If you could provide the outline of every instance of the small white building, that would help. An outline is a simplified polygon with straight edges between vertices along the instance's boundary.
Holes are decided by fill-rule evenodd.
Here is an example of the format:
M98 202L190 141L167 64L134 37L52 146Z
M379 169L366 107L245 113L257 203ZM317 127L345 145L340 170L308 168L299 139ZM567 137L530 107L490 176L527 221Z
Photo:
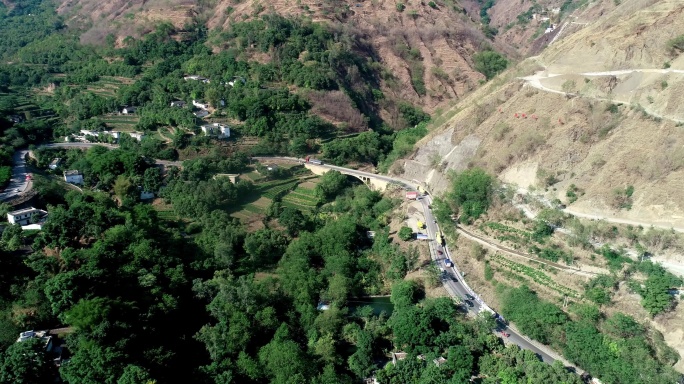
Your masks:
M127 106L122 109L122 114L132 114L136 113L137 107Z
M134 138L139 141L141 141L145 136L146 135L142 132L130 132L129 135L133 138Z
M48 352L52 352L53 346L52 337L47 330L39 331L33 331L29 331L21 332L17 340L18 343L35 338L40 338L44 343L45 350Z
M196 81L200 81L204 83L210 83L210 80L204 77L197 75L187 75L189 76L185 76L184 79L186 81L191 80Z
M183 108L186 106L186 102L184 101L172 101L170 104L171 107L182 108Z
M18 224L24 226L30 224L31 218L37 215L41 218L45 217L47 214L47 212L43 210L31 207L25 209L9 212L7 214L7 219L10 224Z
M76 184L80 184L82 185L84 183L83 178L83 176L81 172L77 170L69 170L64 172L64 178L67 183Z
M52 160L48 167L49 169L54 170L58 168L61 163L62 158L56 158Z
M91 136L98 137L100 132L96 131L88 130L80 130L80 133L84 136Z
M202 100L192 100L192 105L200 109L206 110L210 107L209 104L210 103L207 103Z
M229 126L217 123L213 123L211 124L207 124L200 127L203 133L208 136L215 136L219 139L225 139L230 137L230 128Z

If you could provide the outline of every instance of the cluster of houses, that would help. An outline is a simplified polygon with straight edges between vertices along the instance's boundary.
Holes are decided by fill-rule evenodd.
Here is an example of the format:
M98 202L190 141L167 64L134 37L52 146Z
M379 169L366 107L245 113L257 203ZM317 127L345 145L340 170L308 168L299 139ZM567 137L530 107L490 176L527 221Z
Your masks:
M80 135L70 135L65 138L65 142L77 141L82 142L90 142L93 140L88 137L100 138L102 136L108 136L113 138L116 143L121 137L122 132L116 131L100 131L84 130L80 130ZM127 134L134 138L138 141L141 141L145 135L143 132L127 132Z

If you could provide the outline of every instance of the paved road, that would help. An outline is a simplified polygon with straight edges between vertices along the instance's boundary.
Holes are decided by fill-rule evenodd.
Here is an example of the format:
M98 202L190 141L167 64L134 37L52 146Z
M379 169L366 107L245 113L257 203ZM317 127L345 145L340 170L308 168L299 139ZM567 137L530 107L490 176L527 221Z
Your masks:
M421 201L423 209L428 237L431 239L429 244L432 257L439 266L445 269L446 274L443 283L450 296L459 297L462 301L471 296L475 300L469 300L474 306L465 306L471 314L476 315L482 311L490 311L489 307L469 288L463 279L458 273L456 268L444 268L444 259L449 258L453 261L458 261L458 255L449 254L448 246L444 247L435 241L436 234L439 230L431 209L431 196L422 196ZM518 331L497 320L498 328L493 332L500 336L500 332L504 331L510 335L506 341L517 345L521 348L529 350L538 355L544 362L551 364L556 360L563 359L548 348L524 336ZM359 176L372 177L400 185L409 190L416 191L416 184L407 180L326 164L319 165L319 166L344 172L348 174ZM259 159L276 159L303 163L303 159L288 157L260 157ZM580 369L573 367L576 371L582 373ZM571 366L567 362L563 360L564 364Z
M543 85L540 80L565 75L570 75L574 73L555 74L551 74L545 71L539 71L533 75L519 78L527 83L526 84L538 89L546 92L559 94L567 96L576 96L587 97L595 100L606 101L613 103L631 104L631 100L620 100L613 98L605 98L594 96L581 95L576 93L566 92L550 88ZM628 74L635 72L669 74L684 74L684 70L672 69L659 69L646 68L642 69L631 69L597 72L590 72L576 73L579 75L591 77L594 76L616 76ZM670 120L679 123L684 122L684 120L677 117L661 115L653 111L646 106L642 106L645 112L650 115L658 118Z
M9 200L18 197L26 191L30 190L31 182L26 178L28 174L26 166L25 157L29 150L21 150L14 153L13 158L13 165L11 179L5 190L0 193L0 201Z

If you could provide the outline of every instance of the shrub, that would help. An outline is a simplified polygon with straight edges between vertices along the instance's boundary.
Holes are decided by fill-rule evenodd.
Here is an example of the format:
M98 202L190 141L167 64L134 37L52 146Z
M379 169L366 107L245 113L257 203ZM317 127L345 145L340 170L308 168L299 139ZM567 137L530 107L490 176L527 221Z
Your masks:
M434 1L430 1L428 4L431 8L436 9L437 9L437 6L435 2Z
M398 234L399 238L403 240L404 241L408 241L412 239L413 237L413 232L411 228L409 227L404 226L399 230Z
M475 64L475 69L485 75L488 81L489 80L508 67L508 60L502 55L495 51L487 50L473 55L473 60Z
M494 276L494 272L490 265L489 261L486 261L485 264L484 276L485 280L490 281L492 280Z
M402 3L397 3L396 6L396 10L399 12L403 12L405 9L405 5Z
M678 52L684 51L684 35L680 35L670 40L667 43L667 47L670 51L673 55L674 54Z
M452 191L450 197L459 208L459 210L462 222L470 222L476 219L486 211L490 204L493 178L484 171L476 168L461 172L454 180Z

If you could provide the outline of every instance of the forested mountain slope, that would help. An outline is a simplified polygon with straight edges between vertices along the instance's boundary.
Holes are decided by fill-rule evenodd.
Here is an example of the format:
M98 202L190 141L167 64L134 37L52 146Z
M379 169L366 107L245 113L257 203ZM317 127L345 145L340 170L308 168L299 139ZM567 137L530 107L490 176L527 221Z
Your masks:
M398 3L381 0L360 2L346 1L249 1L243 2L225 1L103 2L87 0L70 0L62 3L58 10L68 24L85 28L81 40L90 43L103 43L110 34L120 42L127 36L138 37L152 30L155 22L168 21L179 27L198 22L217 33L230 30L234 24L274 14L303 18L332 25L339 35L347 35L347 40L362 42L366 55L382 64L383 78L378 87L390 100L399 99L423 106L426 110L431 111L448 100L460 97L477 86L484 76L474 69L472 55L490 44L478 25L465 15L461 5L453 0ZM256 51L250 56L263 62L274 60L272 53ZM226 49L221 39L210 39L211 44L216 49ZM390 105L382 111L387 116L397 114L396 109Z

